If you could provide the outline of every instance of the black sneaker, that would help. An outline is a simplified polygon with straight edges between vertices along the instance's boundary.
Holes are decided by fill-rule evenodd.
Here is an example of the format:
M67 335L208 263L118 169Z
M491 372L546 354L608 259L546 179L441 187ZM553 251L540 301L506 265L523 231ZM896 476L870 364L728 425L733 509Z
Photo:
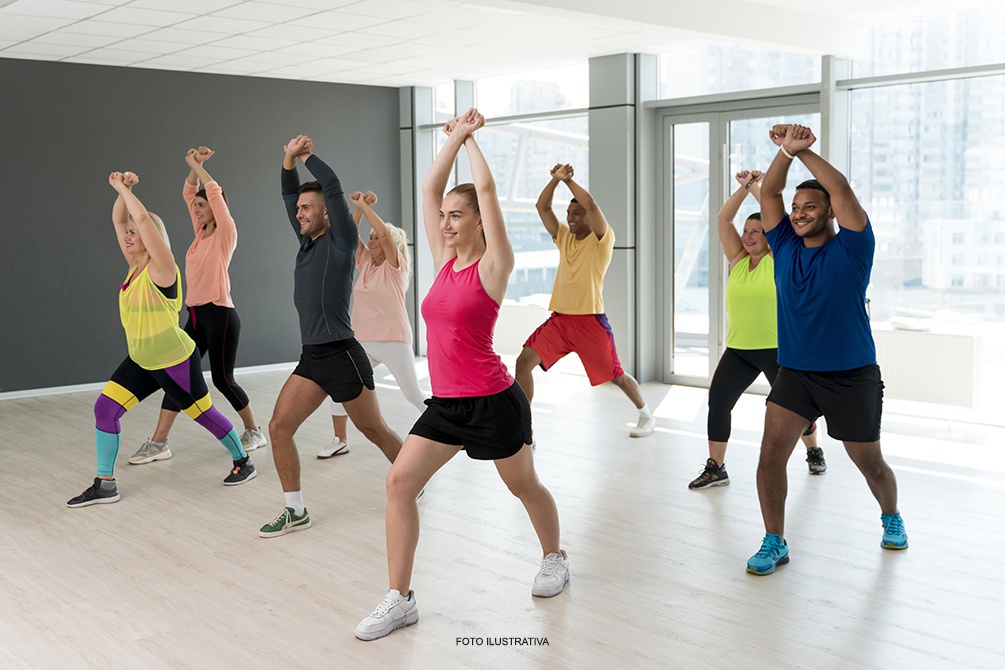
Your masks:
M109 480L96 477L93 484L79 495L73 498L66 503L68 507L75 508L88 506L94 504L104 504L118 502L120 498L115 479Z
M698 477L689 483L689 490L703 489L714 486L723 486L729 484L729 478L724 465L720 468L713 459L709 458L706 462L704 469Z
M249 456L243 459L233 462L234 466L231 472L224 480L224 484L230 486L240 485L249 481L257 476L257 472Z
M809 473L815 475L824 474L827 470L827 466L822 448L816 447L807 450L806 462L808 463Z

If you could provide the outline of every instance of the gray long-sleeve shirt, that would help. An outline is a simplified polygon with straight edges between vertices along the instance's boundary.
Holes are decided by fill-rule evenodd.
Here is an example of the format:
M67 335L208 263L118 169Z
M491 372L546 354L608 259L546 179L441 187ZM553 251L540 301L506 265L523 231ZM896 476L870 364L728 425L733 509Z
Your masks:
M300 225L296 218L300 181L296 168L289 170L283 169L281 178L283 199L291 223L301 245L296 260L295 273L294 300L299 316L302 343L306 345L322 344L354 337L350 322L350 308L358 233L350 213L339 179L332 169L316 156L311 155L304 164L321 185L331 227L327 232L315 239L300 234Z

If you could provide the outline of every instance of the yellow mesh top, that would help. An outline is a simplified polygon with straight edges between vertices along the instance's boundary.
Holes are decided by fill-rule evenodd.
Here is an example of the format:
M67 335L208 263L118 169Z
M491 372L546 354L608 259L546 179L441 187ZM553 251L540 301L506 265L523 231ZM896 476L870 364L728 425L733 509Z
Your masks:
M178 316L183 304L179 270L176 265L175 285L179 288L175 299L167 298L150 279L147 266L131 279L128 273L124 286L119 295L120 318L125 331L130 358L144 369L155 370L170 367L187 359L195 348L195 343L178 325Z

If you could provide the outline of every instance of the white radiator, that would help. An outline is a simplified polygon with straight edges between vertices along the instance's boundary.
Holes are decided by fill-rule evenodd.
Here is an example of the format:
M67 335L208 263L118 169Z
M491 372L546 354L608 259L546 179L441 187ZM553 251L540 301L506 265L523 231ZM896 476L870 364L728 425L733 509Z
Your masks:
M874 330L873 332L885 387L885 396L889 398L962 406L972 408L979 402L980 372L977 362L981 359L981 336L962 334L944 334L903 330Z

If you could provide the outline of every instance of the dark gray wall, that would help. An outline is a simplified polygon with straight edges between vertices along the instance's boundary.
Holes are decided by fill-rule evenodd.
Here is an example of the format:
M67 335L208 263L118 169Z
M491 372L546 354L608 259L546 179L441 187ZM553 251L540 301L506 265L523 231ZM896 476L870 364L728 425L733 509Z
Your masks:
M231 266L232 294L243 324L238 367L296 360L299 355L299 331L292 299L292 272L297 246L280 199L279 178L283 144L299 132L312 135L317 153L337 171L347 192L370 189L380 194L380 212L387 220L400 221L401 201L397 89L138 69L0 59L0 307L0 392L103 381L127 353L118 314L117 290L127 270L109 219L114 193L106 181L110 171L132 170L142 178L135 191L147 207L164 218L180 266L194 234L180 192L188 169L183 159L186 148L203 144L218 152L205 166L225 191L238 226L239 244ZM302 180L310 174L300 165Z

